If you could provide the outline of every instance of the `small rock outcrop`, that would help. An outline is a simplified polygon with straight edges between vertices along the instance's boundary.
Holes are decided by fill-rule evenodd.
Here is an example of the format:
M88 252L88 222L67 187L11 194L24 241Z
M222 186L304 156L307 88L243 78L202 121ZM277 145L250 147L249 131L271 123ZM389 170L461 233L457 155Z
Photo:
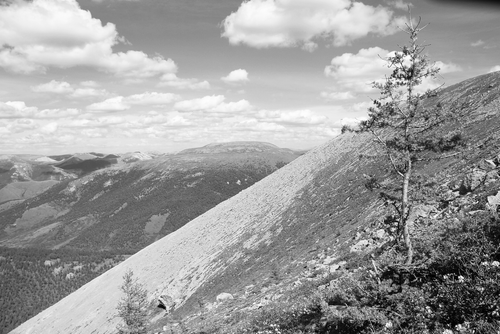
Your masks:
M217 302L225 302L225 301L234 299L233 295L229 293L224 293L226 292L219 294L216 298Z
M175 308L175 304L176 304L172 297L171 297L167 295L162 295L158 297L158 306L156 307L164 309L167 313L169 313Z

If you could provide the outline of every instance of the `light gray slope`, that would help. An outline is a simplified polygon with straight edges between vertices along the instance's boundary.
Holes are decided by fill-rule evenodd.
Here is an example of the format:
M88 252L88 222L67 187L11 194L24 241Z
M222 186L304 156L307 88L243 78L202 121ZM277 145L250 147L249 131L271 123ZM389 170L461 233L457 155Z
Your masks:
M309 184L317 171L330 164L334 164L354 147L359 148L367 143L364 136L343 135L326 144L313 150L235 196L195 219L180 229L147 247L117 266L26 322L11 332L21 334L113 333L119 320L116 316L116 306L121 296L119 289L124 274L129 267L148 290L150 299L154 299L163 293L173 297L180 305L204 283L224 270L234 262L262 243L270 243L280 232L279 224L281 216L294 200L303 188Z

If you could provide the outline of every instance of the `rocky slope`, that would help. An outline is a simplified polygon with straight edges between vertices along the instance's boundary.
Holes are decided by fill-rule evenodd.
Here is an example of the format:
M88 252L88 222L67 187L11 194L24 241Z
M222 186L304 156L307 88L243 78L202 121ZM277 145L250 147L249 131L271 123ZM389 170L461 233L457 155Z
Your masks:
M53 165L41 165L64 172L72 172L83 176L62 180L15 182L0 189L0 196L21 199L21 192L25 199L0 212L0 245L11 247L75 248L80 249L135 251L164 236L221 202L256 182L297 157L298 153L266 143L246 142L211 145L198 149L187 150L174 155L153 156L141 154L130 154L120 157L111 155L101 156L95 154L50 157L58 162Z
M331 271L348 265L349 254L374 250L385 237L378 229L383 206L376 191L370 191L366 185L367 177L375 177L383 183L391 179L390 169L377 153L369 136L365 135L344 134L304 155L264 179L190 222L181 228L149 246L17 328L11 333L113 333L119 320L115 317L117 304L121 296L119 289L125 270L132 269L139 280L149 291L148 297L153 302L163 294L175 300L175 314L189 324L198 324L202 315L205 322L213 322L217 317L225 321L238 312L247 313L278 299L287 291L314 277L316 272L325 269ZM494 195L500 190L497 157L500 152L500 72L471 79L446 89L426 103L441 103L443 107L466 111L467 116L461 120L460 127L469 141L462 153L429 162L422 162L417 168L419 179L417 184L429 198L425 212L450 213L460 204L449 206L450 201L460 201L461 196L471 196L490 179L488 191ZM152 311L152 320L160 331L167 321L162 310ZM216 296L223 292L232 294L234 300L227 304L217 301Z

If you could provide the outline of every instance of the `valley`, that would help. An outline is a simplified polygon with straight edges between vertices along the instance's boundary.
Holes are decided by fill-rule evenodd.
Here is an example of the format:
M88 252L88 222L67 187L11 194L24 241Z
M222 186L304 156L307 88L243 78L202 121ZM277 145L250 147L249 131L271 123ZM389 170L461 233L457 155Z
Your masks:
M338 330L356 332L377 328L382 332L397 321L398 326L419 327L419 318L428 313L433 326L463 326L468 316L481 317L486 323L474 322L474 326L490 328L497 322L497 264L499 260L497 232L498 198L500 183L500 118L500 73L491 73L447 88L426 102L466 110L460 126L467 138L467 144L460 152L441 159L423 161L416 165L416 180L412 186L416 207L413 233L417 251L415 266L392 265L402 261L386 206L379 192L380 187L391 189L395 177L376 149L369 134L346 133L312 150L143 249L12 331L12 333L113 333L120 320L113 317L122 294L119 288L125 273L130 270L147 291L150 330L154 333L231 333L309 332L332 333ZM454 318L434 318L451 314L452 310L440 309L440 300L451 306L485 302L486 308L473 313L460 306ZM167 311L157 307L160 296L173 302L173 309ZM157 217L148 225L151 231L156 230L166 217ZM493 298L485 300L482 294L473 292L476 285ZM421 312L413 307L417 301L422 308ZM397 318L392 312L399 309ZM479 269L483 276L474 274Z
M6 260L1 263L6 279L2 288L2 295L10 300L8 291L21 291L9 307L9 311L2 320L5 328L11 329L105 271L128 256L178 229L188 222L290 162L302 154L266 143L250 142L221 143L168 155L159 155L139 153L110 156L96 153L45 157L12 156L2 159L4 185L0 190L2 203L0 214L0 253ZM40 264L55 257L63 263L77 262L80 256L113 259L105 266L99 266L99 261L91 259L75 265L86 269L75 272L66 270L55 274ZM26 264L21 271L11 264L17 263L17 254L24 254ZM35 280L49 283L43 288L29 289ZM44 298L42 294L50 294L51 298ZM44 300L35 303L29 300Z

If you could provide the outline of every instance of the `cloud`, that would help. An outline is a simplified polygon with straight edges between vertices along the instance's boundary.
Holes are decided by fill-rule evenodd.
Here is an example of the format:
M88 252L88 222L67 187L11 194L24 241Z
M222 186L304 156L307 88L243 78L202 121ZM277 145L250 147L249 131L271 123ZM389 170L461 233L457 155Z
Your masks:
M51 122L41 127L40 130L43 134L44 133L50 134L56 132L58 128L58 124L55 122Z
M108 95L107 91L103 89L98 89L86 87L87 88L77 88L69 95L72 97L78 98L89 97L96 97Z
M194 90L209 89L210 85L208 81L200 81L194 78L180 78L174 73L167 73L162 76L159 84L157 85L160 87L166 86L179 89L187 89Z
M480 39L476 41L471 43L470 45L473 47L476 47L481 46L485 44L485 42Z
M333 101L346 100L355 98L355 96L350 92L330 92L324 91L320 93L321 97L328 101Z
M31 87L31 90L35 92L42 93L62 94L67 95L78 98L85 97L94 97L107 95L108 93L105 89L97 89L89 87L79 88L75 88L71 86L68 82L63 82L52 80L46 83Z
M380 79L390 72L384 59L390 52L379 47L372 47L367 49L360 49L357 54L349 53L345 53L332 59L331 64L325 67L324 73L328 77L335 78L336 86L340 89L340 93L346 94L346 88L355 92L368 92L372 91L372 82Z
M219 113L236 113L240 112L249 111L252 107L249 101L243 99L241 100L236 102L222 103L208 110L209 111Z
M500 71L500 65L497 65L493 67L488 71L488 73L492 73L498 71Z
M463 71L462 70L462 68L458 65L451 62L445 63L441 61L436 61L435 64L436 67L440 68L439 74L443 74L457 72Z
M143 93L131 95L125 98L124 102L131 105L163 105L172 103L179 100L180 96L176 94L168 93L148 92Z
M68 94L73 92L73 89L69 83L65 82L60 82L55 80L51 80L50 82L31 87L32 91L42 93Z
M402 10L408 10L408 7L413 7L413 4L411 3L406 3L402 0L386 0L385 2L389 5L395 8Z
M101 86L96 82L91 80L88 81L84 81L80 82L80 85L86 87L93 87L93 88Z
M248 74L247 70L242 69L238 69L231 72L226 76L221 78L222 81L229 84L234 83L244 83L249 81Z
M171 59L165 59L161 56L150 57L141 51L113 52L112 47L122 40L118 33L114 24L110 23L103 25L101 21L92 17L90 12L80 8L76 0L39 0L33 1L13 0L6 5L0 6L0 46L0 66L10 71L21 73L46 72L49 67L68 68L79 66L91 67L101 71L129 78L147 78L175 72L178 68Z
M87 110L95 112L111 112L122 111L130 109L133 105L140 105L144 106L149 105L164 105L172 103L179 100L180 96L175 94L169 93L147 92L140 94L136 94L125 97L121 96L117 96L112 98L107 99L101 102L94 103L88 106L87 105Z
M118 96L116 97L110 98L105 100L101 102L94 103L88 106L87 105L87 110L97 112L110 112L123 111L129 109L130 109L130 105L125 103L124 104L123 98L124 100L123 96Z
M36 119L47 118L61 118L78 115L79 111L76 109L46 109L40 110L36 107L30 107L26 105L24 101L9 101L4 103L0 101L0 119L23 119L32 118Z
M354 40L364 37L371 33L384 36L397 32L397 26L403 24L404 19L395 16L391 9L381 6L375 7L351 0L255 0L249 0L242 3L236 12L232 13L223 20L223 30L222 36L228 39L231 44L245 44L255 48L278 47L292 47L299 46L308 51L314 50L317 46L317 41L323 39L336 46L348 45Z
M274 111L262 110L257 113L257 117L268 122L298 126L304 126L317 125L322 124L328 121L328 117L315 114L315 113L310 110L306 109L305 110L283 111L278 110Z
M365 49L360 49L357 54L349 53L345 53L332 59L330 65L326 66L324 72L327 77L332 77L335 81L335 85L327 91L322 92L321 96L328 100L343 100L361 94L370 94L376 92L373 88L373 82L381 82L385 76L390 75L391 71L385 59L396 51L387 51L379 47L372 47ZM436 61L435 66L439 67L441 74L456 72L462 70L460 66L450 62ZM438 80L432 80L426 77L416 91L421 93L428 89L432 89L436 88L440 85Z
M175 110L187 112L192 111L197 111L211 109L216 107L220 105L225 99L225 97L221 95L210 95L212 96L207 96L200 98L190 100L186 100L178 102L173 106Z

